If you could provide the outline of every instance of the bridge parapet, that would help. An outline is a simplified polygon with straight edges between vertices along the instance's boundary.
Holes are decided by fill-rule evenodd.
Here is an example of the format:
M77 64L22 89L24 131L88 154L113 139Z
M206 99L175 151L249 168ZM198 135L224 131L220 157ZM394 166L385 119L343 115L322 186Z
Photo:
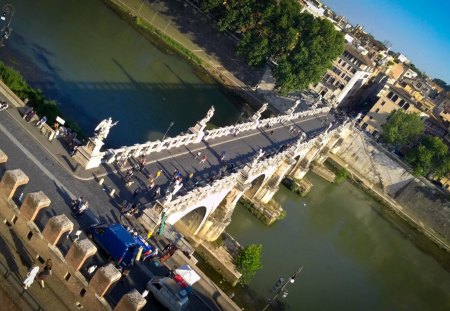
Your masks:
M198 134L188 133L173 137L169 137L163 140L150 141L142 144L136 144L132 146L123 147L109 150L104 162L111 163L118 159L125 159L132 156L136 157L142 154L147 155L152 153L188 145L198 143ZM220 137L253 130L259 127L265 127L269 125L274 125L283 123L308 116L326 113L332 109L327 106L325 107L317 108L286 115L280 115L275 117L246 122L206 131L203 140L206 141Z

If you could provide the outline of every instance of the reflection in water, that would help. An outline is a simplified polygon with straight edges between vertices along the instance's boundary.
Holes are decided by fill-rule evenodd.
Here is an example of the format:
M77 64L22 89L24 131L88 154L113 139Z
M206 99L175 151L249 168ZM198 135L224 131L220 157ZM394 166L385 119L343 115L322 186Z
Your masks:
M74 0L61 1L57 0L37 1L15 0L16 11L14 22L14 34L8 41L6 48L0 51L3 60L19 69L33 86L41 88L47 96L57 99L65 116L78 122L87 133L91 133L95 124L109 116L120 122L112 131L106 143L112 146L128 145L149 140L160 139L171 121L176 124L167 135L172 136L185 131L203 117L212 104L217 110L211 122L219 126L236 122L239 113L238 108L233 105L214 82L203 75L199 75L192 66L179 57L159 49L126 24L100 1Z
M289 286L289 296L285 301L291 310L448 310L450 306L450 273L429 254L440 256L441 252L428 243L426 253L417 248L415 233L401 223L386 221L385 217L391 218L379 204L354 185L346 183L337 186L326 182L311 173L307 178L313 182L314 186L307 198L300 198L282 187L275 197L287 211L287 218L267 228L243 208L237 207L227 231L242 244L263 243L263 261L264 269L259 272L250 284L250 288L261 296L268 297L270 288L281 275L287 277L303 264L305 268L295 284Z

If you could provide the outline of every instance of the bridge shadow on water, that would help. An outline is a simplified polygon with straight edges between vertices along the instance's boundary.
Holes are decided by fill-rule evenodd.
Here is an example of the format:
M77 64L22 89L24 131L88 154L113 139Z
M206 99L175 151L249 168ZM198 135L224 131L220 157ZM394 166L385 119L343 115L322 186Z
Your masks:
M239 96L251 90L247 88L229 86L222 86L215 83L186 83L168 64L166 67L172 76L176 77L176 82L164 83L140 81L130 73L133 69L129 69L118 60L112 57L110 71L115 74L110 78L106 77L98 81L87 81L67 80L64 73L55 64L57 60L53 54L45 48L34 43L31 46L31 56L18 49L8 47L0 51L0 56L6 64L19 70L30 85L43 91L46 96L59 102L64 118L77 122L87 134L92 133L93 129L103 118L110 117L119 121L118 125L112 130L108 138L106 147L118 147L160 138L170 122L175 123L168 133L169 137L185 131L205 116L211 105L215 105L216 111L211 121L215 126L223 126L234 124L239 116L239 111L246 102ZM17 34L13 39L19 42L24 41ZM156 80L149 75L148 80Z

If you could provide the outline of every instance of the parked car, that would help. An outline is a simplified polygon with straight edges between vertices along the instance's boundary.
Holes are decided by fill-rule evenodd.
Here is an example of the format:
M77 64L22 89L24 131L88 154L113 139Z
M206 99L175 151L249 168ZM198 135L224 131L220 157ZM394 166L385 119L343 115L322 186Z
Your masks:
M171 311L179 311L186 310L188 306L189 302L188 293L182 286L173 279L169 277L153 277L147 284L147 289L151 291L155 298L166 308Z

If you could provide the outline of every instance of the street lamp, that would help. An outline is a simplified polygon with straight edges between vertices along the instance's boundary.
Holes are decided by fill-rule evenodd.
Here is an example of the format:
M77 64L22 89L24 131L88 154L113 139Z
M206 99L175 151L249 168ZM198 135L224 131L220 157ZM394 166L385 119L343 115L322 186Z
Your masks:
M303 267L302 265L297 271L290 276L288 280L284 281L284 278L279 278L277 282L274 286L275 294L269 299L267 304L262 311L263 311L267 310L273 301L281 294L281 298L285 298L288 296L288 292L286 288L289 283L294 283L295 281L296 276L302 271Z
M244 114L244 112L241 112L236 122L237 125Z
M2 9L2 13L0 16L0 20L5 21L7 21L7 24L1 30L0 46L3 46L3 40L8 39L10 36L12 32L12 28L10 26L11 23L13 18L15 9L13 5L11 4L5 4Z
M169 126L166 131L162 139L163 142L167 134L171 128L174 124L174 122L170 122Z

